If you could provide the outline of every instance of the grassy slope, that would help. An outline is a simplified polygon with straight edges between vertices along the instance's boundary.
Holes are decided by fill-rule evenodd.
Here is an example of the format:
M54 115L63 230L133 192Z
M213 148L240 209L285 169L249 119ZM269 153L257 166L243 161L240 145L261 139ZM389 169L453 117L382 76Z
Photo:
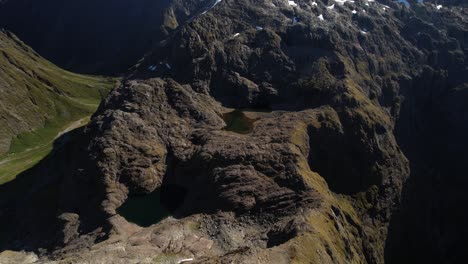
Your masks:
M0 31L0 184L7 182L26 169L30 168L48 154L52 148L52 143L59 133L65 130L71 125L76 126L77 121L89 116L95 111L101 99L113 85L116 79L75 74L61 69L39 56L31 49L10 33Z

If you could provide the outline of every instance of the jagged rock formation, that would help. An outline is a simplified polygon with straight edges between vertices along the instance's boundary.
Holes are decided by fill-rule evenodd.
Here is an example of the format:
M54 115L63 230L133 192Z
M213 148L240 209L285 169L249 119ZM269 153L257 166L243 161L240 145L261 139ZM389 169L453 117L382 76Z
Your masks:
M91 113L94 109L79 100L93 100L97 101L104 96L113 84L112 80L104 78L79 75L67 72L46 61L11 33L1 30L0 35L0 118L1 122L0 131L0 156L9 151L12 138L23 132L29 132L44 126L46 122L53 122L59 119L71 119Z
M467 11L459 7L437 9L433 4L414 4L411 9L388 1L373 3L360 2L330 5L334 2L223 0L196 10L198 15L157 45L131 71L127 77L104 101L86 129L76 132L61 152L55 154L24 176L45 175L29 197L11 205L18 195L9 193L2 195L1 227L16 227L21 233L6 232L0 248L21 249L50 249L40 258L71 262L88 261L121 263L172 263L188 257L195 263L328 263L399 263L420 256L421 251L435 248L429 232L413 229L415 213L429 209L426 203L418 210L419 194L442 205L431 209L436 215L425 220L428 228L438 232L435 236L442 246L429 254L428 262L444 259L454 263L464 260L463 238L456 233L468 215L462 212L459 217L444 217L460 198L466 182L461 166L466 160L467 109L465 104L468 79L466 60ZM173 216L146 228L131 224L115 211L130 197L151 192L160 189L163 203ZM226 130L222 116L232 108L269 108L271 112L246 111L246 115L254 121L252 131L244 135ZM444 182L441 194L429 197L435 182ZM423 233L427 244L418 248L413 242ZM434 177L426 183L424 176L430 169ZM45 203L52 195L57 204ZM403 239L398 234L415 235ZM444 219L443 223L434 222L437 217ZM454 198L443 200L444 194ZM31 209L31 201L39 204ZM451 179L460 185L448 184ZM3 190L17 186L13 183Z

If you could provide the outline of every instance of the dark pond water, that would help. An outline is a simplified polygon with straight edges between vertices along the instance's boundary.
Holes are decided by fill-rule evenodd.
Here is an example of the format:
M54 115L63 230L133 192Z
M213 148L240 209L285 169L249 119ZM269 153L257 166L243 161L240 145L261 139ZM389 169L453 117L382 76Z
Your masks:
M161 221L169 216L175 216L175 212L184 204L187 193L187 189L179 185L171 184L164 184L162 187L158 188L150 194L133 196L129 197L122 206L117 209L117 213L123 217L128 221L143 227L148 227Z
M226 123L227 126L223 129L234 132L241 134L247 134L253 131L253 123L256 121L247 117L242 110L234 110L234 111L227 113L223 115L223 118Z
M128 198L122 206L117 209L117 213L124 217L128 221L136 224L143 227L147 227L153 224L157 223L170 215L169 211L162 205L161 200L161 189L159 188L149 194L145 195L132 196Z

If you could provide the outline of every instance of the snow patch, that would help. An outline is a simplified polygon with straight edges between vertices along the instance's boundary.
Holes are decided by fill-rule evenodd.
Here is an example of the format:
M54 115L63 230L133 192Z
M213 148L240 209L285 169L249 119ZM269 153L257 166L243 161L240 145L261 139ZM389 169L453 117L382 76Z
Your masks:
M180 264L194 261L194 259L192 258L186 258L188 259L183 259L178 261L177 264Z
M324 21L324 18L322 14L321 14L317 17L321 20Z
M201 15L203 15L207 13L208 11L212 9L222 1L223 0L216 0L211 7L201 13Z
M438 5L436 6L437 10L439 10L444 6L440 5Z
M288 2L289 6L296 7L298 6L294 1L290 0L288 0Z
M214 4L213 4L211 8L213 8L221 2L223 0L216 0Z
M327 7L327 9L331 9L330 10L334 9L335 5L336 4L332 4L332 5Z
M356 2L353 0L334 0L337 4L342 5L343 5L347 2L352 3Z

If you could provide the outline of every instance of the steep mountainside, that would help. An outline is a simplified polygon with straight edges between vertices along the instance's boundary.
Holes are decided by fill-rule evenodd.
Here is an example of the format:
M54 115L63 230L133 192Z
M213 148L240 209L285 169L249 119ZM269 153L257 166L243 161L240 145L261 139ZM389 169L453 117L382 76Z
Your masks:
M466 7L468 6L468 2L467 2L463 0L425 0L424 2L428 3L432 3L436 5L447 6L460 6Z
M466 135L468 131L468 10L462 6L438 7L431 3L412 3L411 8L391 1L221 0L196 10L194 17L156 44L130 71L126 78L104 100L87 127L70 135L71 139L39 165L24 174L20 179L0 188L0 250L26 250L35 254L4 253L3 258L40 258L39 262L157 263L231 263L464 263L468 258L465 251L468 215L460 206L468 202L465 192L468 182L462 166L468 162ZM25 199L19 193L29 193Z
M133 1L121 0L112 0L98 1L90 0L74 1L65 3L60 0L6 0L0 7L0 25L15 33L24 41L43 56L63 68L76 72L110 74L116 74L124 72L147 52L154 45L181 23L190 18L193 11L205 5L207 1L169 1L137 0Z
M0 31L0 158L7 153L20 152L24 149L34 147L41 143L51 141L60 130L70 123L91 114L96 108L102 97L106 95L113 83L112 79L74 74L60 69L41 57L12 34L5 31ZM0 175L1 179L6 175Z

